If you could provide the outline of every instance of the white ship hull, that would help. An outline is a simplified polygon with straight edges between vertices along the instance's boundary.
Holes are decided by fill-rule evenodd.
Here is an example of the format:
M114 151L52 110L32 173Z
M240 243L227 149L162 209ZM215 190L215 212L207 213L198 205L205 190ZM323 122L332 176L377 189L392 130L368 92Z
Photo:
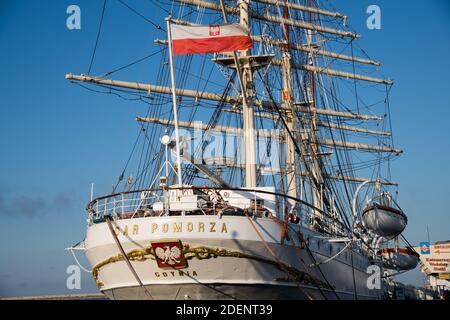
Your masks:
M295 231L301 229L298 225L290 224L287 235L289 239L280 244L284 226L269 218L260 218L250 221L248 217L214 216L167 216L126 219L114 222L118 238L141 281L146 286L151 297L139 285L123 258L106 223L94 224L88 227L86 242L86 254L93 268L93 274L100 290L112 299L315 299L369 299L380 299L380 291L367 287L369 259L359 253L347 249L333 260L319 266L326 279L321 274L318 267L311 266L314 262L306 248L302 248L301 243ZM187 267L182 269L160 269L151 248L151 241L180 240L184 248L184 252L187 262ZM301 231L318 263L336 255L345 245L341 243L330 243L325 239L319 240L322 235L302 228ZM275 254L276 258L270 253L268 246ZM330 283L333 289L328 286L326 280ZM352 253L354 268L352 268Z

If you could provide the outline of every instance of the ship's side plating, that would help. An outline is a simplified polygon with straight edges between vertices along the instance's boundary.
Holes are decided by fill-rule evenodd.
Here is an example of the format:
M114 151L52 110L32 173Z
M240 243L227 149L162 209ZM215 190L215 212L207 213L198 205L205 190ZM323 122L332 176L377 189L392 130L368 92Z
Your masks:
M115 223L116 232L124 249L131 258L132 265L154 299L273 299L277 298L290 299L345 299L380 299L380 292L367 286L369 260L363 253L344 248L347 244L330 242L319 234L292 224L288 227L287 238L282 240L283 226L278 222L268 218L258 218L251 221L246 217L210 216L168 217L150 217L119 220ZM144 290L140 288L123 259L113 259L121 255L105 223L89 225L86 240L86 254L93 268L94 277L101 291L114 299L132 299L146 296ZM150 246L151 242L171 239L181 240L188 263L187 268L179 269L159 269ZM299 237L300 231L316 260L316 265ZM331 261L319 264L343 250L345 250ZM272 256L267 246L275 253L276 257ZM326 276L322 276L319 267Z

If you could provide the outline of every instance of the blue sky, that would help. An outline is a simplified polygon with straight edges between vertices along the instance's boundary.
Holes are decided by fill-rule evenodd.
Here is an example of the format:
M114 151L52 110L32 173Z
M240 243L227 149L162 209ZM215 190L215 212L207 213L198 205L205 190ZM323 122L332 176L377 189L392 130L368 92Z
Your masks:
M128 156L138 130L133 118L146 112L145 106L139 103L127 102L109 95L94 94L71 84L64 79L65 72L87 73L96 35L102 4L101 0L41 1L2 0L0 4L0 138L0 227L0 296L67 293L65 268L74 262L64 248L82 239L85 231L85 205L89 199L90 183L96 182L96 195L110 191ZM414 244L426 239L426 226L428 224L432 241L450 239L450 214L448 209L450 170L449 164L450 152L450 58L450 3L445 0L424 1L336 0L334 6L349 16L351 26L364 36L359 43L371 56L382 62L384 72L396 81L390 97L396 146L405 150L404 156L392 163L393 178L400 183L399 200L410 219L405 235ZM153 39L166 36L115 1L109 0L102 35L92 73L100 74L157 51ZM149 60L130 69L124 78L151 83L157 70L154 66L159 60ZM366 8L371 4L380 5L382 12L382 30L367 30L366 25ZM81 30L67 30L66 25L66 9L71 3L80 6L82 14ZM150 1L128 0L129 4L154 21L164 22ZM95 292L96 288L88 274L82 274L82 292ZM422 278L418 271L402 277L402 281L418 284Z

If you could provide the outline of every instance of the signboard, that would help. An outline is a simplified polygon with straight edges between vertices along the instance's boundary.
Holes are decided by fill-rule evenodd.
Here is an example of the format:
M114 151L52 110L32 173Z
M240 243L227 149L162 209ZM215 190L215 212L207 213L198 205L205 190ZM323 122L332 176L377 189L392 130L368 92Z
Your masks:
M421 242L420 245L420 254L430 254L430 243L428 242Z
M448 273L441 273L443 274L439 274L438 278L442 280L449 280L450 278L450 274Z
M442 244L438 244L432 245L428 242L421 242L419 247L415 248L416 251L420 253L420 259L424 266L423 271L427 274L450 274L450 242Z

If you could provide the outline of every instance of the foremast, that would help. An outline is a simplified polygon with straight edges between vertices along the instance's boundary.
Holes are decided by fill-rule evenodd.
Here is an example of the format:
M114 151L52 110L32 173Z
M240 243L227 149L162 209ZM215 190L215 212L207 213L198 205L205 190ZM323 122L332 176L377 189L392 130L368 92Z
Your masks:
M254 95L253 77L251 67L248 59L244 59L249 55L249 50L242 50L240 54L244 62L241 68L239 67L240 63L237 63L236 67L241 76L240 82L241 82L242 105L243 115L243 122L245 154L245 187L252 188L256 187L256 144L254 119L254 105L253 101ZM250 21L249 8L250 0L239 0L238 5L239 11L240 23L246 30L250 30ZM220 1L224 8L223 0ZM224 14L226 17L226 10L224 10Z

